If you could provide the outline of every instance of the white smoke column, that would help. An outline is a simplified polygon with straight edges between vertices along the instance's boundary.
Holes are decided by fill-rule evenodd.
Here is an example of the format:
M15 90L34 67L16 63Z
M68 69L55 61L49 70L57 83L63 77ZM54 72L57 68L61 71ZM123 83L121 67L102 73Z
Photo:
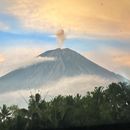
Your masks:
M57 38L57 43L59 48L62 48L64 43L65 38L65 34L63 29L59 29L61 30L58 30L56 34Z

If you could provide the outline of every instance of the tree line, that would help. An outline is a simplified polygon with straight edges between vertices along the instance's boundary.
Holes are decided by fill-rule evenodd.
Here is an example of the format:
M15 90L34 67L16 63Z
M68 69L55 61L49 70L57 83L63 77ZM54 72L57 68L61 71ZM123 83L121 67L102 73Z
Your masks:
M126 83L118 82L120 83L112 83L105 88L101 86L102 87L95 87L94 91L88 92L87 92L85 96L82 96L78 94L75 96L70 95L68 96L61 96L61 95L54 97L51 101L47 101L41 97L42 96L38 93L34 94L35 95L30 95L28 102L28 108L20 108L16 105L8 106L4 104L0 109L0 130L32 130L48 128L62 128L86 126L105 124L110 124L124 122L130 122L130 85Z

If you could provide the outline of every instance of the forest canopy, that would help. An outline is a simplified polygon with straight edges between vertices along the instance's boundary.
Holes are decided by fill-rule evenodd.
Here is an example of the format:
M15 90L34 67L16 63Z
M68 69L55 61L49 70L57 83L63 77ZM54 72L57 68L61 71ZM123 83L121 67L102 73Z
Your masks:
M32 130L48 128L62 128L86 126L96 125L117 123L128 122L130 121L130 85L126 83L122 83L121 82L117 83L112 83L105 88L101 86L99 87L95 87L94 91L90 92L86 92L86 96L80 96L82 95L78 94L75 96L64 96L58 95L60 96L55 97L50 101L46 101L39 93L33 94L35 95L30 95L28 102L28 108L20 108L16 105L8 106L5 104L2 105L0 109L0 130Z

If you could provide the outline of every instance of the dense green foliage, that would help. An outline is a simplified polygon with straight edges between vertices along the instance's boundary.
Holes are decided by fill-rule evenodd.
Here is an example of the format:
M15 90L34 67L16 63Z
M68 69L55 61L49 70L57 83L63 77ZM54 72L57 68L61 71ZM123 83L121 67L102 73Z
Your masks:
M130 87L128 84L124 83L112 83L105 89L102 87L96 87L94 91L92 92L86 92L88 93L84 96L80 96L78 93L76 96L62 96L60 95L56 97L50 101L46 101L45 99L42 99L40 94L31 95L29 98L28 107L28 109L23 108L23 109L19 108L15 105L8 107L4 104L1 108L0 115L0 130L34 130L42 128L56 128L86 126L92 125L107 124L115 123L126 122L130 121Z

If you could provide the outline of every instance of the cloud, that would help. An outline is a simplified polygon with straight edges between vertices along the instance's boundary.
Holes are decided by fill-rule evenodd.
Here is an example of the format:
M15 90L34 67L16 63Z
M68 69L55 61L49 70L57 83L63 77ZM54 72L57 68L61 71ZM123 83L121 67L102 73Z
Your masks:
M41 86L42 89L44 89L44 93L47 93L47 91L49 95L54 96L61 94L62 95L74 95L78 93L82 94L82 95L86 94L87 91L93 91L96 86L100 86L105 85L105 86L111 82L110 80L107 80L100 77L96 75L81 75L77 76L64 78L59 79L57 82L48 83L50 84L46 86Z
M84 56L90 59L100 65L106 68L110 69L110 70L120 74L128 78L129 80L130 76L130 52L122 49L121 48L109 47L107 46L106 48L102 47L98 50L94 51L91 51L84 53Z
M0 22L0 30L3 31L8 31L10 28L8 25L2 22Z
M4 62L5 58L2 53L1 55L0 53L0 63L3 62Z
M112 81L106 80L105 80L97 76L93 75L81 75L79 76L72 77L66 78L62 78L54 82L52 82L47 85L43 85L36 89L35 88L33 89L20 90L12 92L5 93L0 95L0 104L5 103L9 105L14 104L18 104L20 107L25 106L23 107L27 106L25 99L28 101L28 96L29 98L30 94L34 94L38 92L42 95L42 97L46 99L46 100L50 100L54 97L60 95L76 95L78 93L82 95L85 95L87 91L91 91L94 90L95 87L102 86L106 87Z
M0 0L0 12L4 12L8 7L10 2L8 1L10 0Z
M43 46L45 47L38 47L34 46L34 48L32 45L32 48L28 47L18 47L6 48L6 52L5 49L0 56L0 76L7 74L9 72L18 68L25 67L29 65L34 64L38 62L41 62L49 60L54 60L54 58L49 58L45 57L43 58L41 57L37 58L38 55L42 53L46 50L47 50L49 46L47 47Z
M129 9L130 1L128 0L119 0L115 0L111 1L105 0L93 0L95 1L89 0L57 0L36 0L38 1L32 0L12 0L9 7L7 12L11 14L12 15L14 15L20 19L26 29L30 29L44 31L49 31L54 32L59 28L64 28L66 32L70 33L73 32L91 35L93 36L118 37L128 38L130 35L130 28L129 24L130 20L130 7Z

